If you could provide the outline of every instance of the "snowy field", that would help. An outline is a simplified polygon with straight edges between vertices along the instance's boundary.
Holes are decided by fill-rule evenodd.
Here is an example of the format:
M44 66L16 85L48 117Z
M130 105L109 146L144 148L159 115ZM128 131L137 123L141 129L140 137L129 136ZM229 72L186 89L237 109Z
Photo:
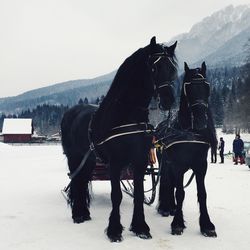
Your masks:
M151 206L145 206L145 212L146 220L150 227L153 240L143 240L136 237L128 230L132 216L133 200L124 193L121 209L122 223L125 227L123 235L124 239L122 243L110 243L103 232L108 222L108 218L111 208L109 182L93 182L93 191L94 195L91 210L92 220L81 224L72 224L71 213L60 191L68 182L67 174L67 162L60 145L26 146L16 146L0 143L1 172L0 177L1 202L0 213L0 250L78 250L99 249L104 250L109 249L136 249L151 250L156 249L201 250L250 250L250 169L244 165L234 166L230 157L225 159L225 164L209 164L206 182L208 197L208 207L211 219L215 224L218 236L217 238L206 238L200 234L198 225L199 213L196 195L195 181L186 190L186 196L184 204L184 214L187 227L182 236L174 236L170 234L170 225L172 218L163 218L156 213L156 202ZM231 149L233 135L223 135L226 145L226 153ZM250 135L241 135L244 140L250 140Z

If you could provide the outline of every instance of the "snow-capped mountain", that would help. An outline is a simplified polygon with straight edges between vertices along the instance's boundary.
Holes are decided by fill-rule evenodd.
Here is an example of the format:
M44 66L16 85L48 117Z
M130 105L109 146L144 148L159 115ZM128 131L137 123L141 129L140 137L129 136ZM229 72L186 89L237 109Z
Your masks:
M209 60L209 56L213 54L215 57L217 52L219 53L221 48L227 44L229 44L233 47L228 47L228 51L224 49L226 51L233 57L243 52L244 46L239 49L241 50L233 51L234 43L233 41L237 42L240 40L234 38L240 35L242 37L241 44L245 45L250 36L249 32L250 24L250 5L242 5L235 7L231 5L205 18L200 22L196 24L191 28L190 32L176 36L171 40L178 40L177 53L178 58L180 62L186 61L192 64L205 59ZM210 62L216 65L218 63L214 60ZM241 63L237 60L236 65L238 65ZM230 44L230 39L232 41ZM226 60L221 60L224 62Z
M246 53L245 54L246 44L247 42L250 38L250 25L249 27L241 32L237 35L230 39L220 47L216 50L207 56L202 58L199 62L205 61L214 68L214 67L218 68L222 65L226 65L227 67L240 66L245 63Z

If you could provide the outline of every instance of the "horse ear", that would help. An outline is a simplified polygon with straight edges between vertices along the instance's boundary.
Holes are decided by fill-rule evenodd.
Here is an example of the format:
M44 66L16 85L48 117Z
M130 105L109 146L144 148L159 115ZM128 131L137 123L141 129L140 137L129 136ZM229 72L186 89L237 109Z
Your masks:
M177 44L177 40L174 44L168 47L166 45L165 49L166 49L168 54L171 56L175 55L174 54L175 49Z
M156 45L156 37L154 35L151 39L150 44L152 46Z
M184 62L184 68L185 72L189 71L189 68L186 62Z
M205 76L206 74L206 65L204 61L201 66L202 75Z

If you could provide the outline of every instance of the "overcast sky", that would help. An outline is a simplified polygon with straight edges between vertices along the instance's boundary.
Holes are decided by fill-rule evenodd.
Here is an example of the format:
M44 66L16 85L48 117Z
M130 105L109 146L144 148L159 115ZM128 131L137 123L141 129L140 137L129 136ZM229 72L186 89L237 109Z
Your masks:
M29 90L69 80L91 78L105 74L117 69L122 62L135 50L148 44L151 37L155 35L158 42L167 42L175 35L189 31L192 25L200 21L214 12L229 5L250 4L250 0L209 0L205 1L195 0L102 0L0 0L0 82L1 86L0 97L16 95Z

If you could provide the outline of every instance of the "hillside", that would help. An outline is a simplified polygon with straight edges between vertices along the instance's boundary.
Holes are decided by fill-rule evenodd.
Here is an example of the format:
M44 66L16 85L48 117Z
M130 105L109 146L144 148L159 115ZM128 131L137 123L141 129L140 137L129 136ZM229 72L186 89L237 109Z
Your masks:
M111 73L92 79L76 80L60 83L46 87L33 90L29 91L17 96L4 98L0 98L0 112L13 113L18 113L26 109L31 109L35 107L44 103L49 104L60 105L60 104L72 106L77 103L80 98L84 99L86 96L89 100L94 99L106 93L115 75L115 71L111 72Z

